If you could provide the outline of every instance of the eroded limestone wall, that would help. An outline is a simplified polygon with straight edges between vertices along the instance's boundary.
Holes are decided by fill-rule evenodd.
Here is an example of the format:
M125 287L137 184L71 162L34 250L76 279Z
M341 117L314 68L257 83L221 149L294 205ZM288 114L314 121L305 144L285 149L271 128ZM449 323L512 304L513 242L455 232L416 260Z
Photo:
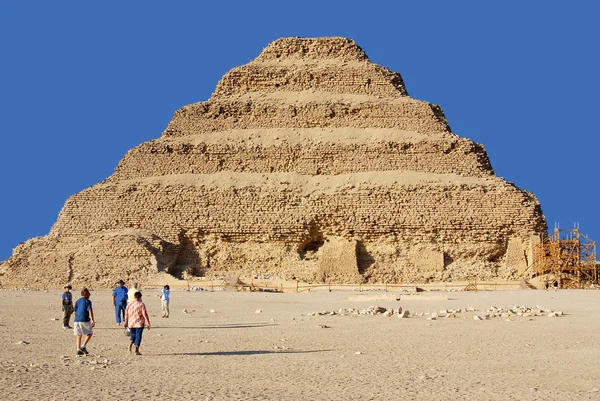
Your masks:
M189 238L188 251L196 255L196 259L182 258L178 253L183 247L173 249L166 262L157 266L157 270L178 273L177 268L169 270L177 259L186 259L178 263L192 265L192 272L202 275L217 275L227 271L233 274L274 274L282 277L318 280L322 274L317 270L320 246L307 258L304 246L316 230L323 239L338 238L358 242L356 258L359 269L365 280L375 282L392 282L420 279L456 279L471 275L492 276L497 273L497 267L506 251L508 237L526 237L531 228L540 222L541 211L536 200L527 193L497 179L491 179L487 186L466 183L459 185L440 183L376 186L363 182L325 188L307 193L306 188L319 188L315 183L298 185L290 175L257 175L258 184L243 185L252 181L246 176L227 186L227 176L215 174L213 180L171 185L169 178L114 184L101 184L75 195L68 201L52 231L53 235L61 237L84 236L126 227L155 233L162 240L179 247L182 243L182 232ZM275 179L270 189L264 182ZM113 263L105 257L100 264ZM482 262L473 264L474 259Z
M223 171L268 173L277 172L292 172L307 175L327 175L374 171L418 171L436 173L453 173L465 176L489 176L493 174L485 149L480 145L465 139L454 139L390 141L343 143L336 141L325 141L311 142L308 138L303 144L293 143L283 140L275 140L270 143L257 143L247 139L243 141L221 142L216 143L206 141L194 142L159 140L147 142L129 151L118 166L110 180L125 180L147 177L178 174L210 174ZM273 137L279 138L280 133L273 133Z
M435 105L406 98L386 102L376 99L343 99L332 98L328 95L324 100L312 99L297 102L294 97L280 98L218 99L186 106L177 111L163 134L165 136L180 136L193 135L199 132L211 132L241 129L306 128L320 127L335 128L351 127L360 128L392 128L408 131L414 131L429 135L449 135L450 129L441 108Z
M256 62L246 66L235 68L230 71L222 78L213 94L213 98L224 97L252 92L297 92L302 91L309 87L316 91L377 96L407 96L402 79L400 75L385 68L371 63L358 63L346 64L342 70L337 64L320 63L311 65L274 62Z
M14 285L33 286L60 286L67 282L94 286L95 288L112 287L120 279L143 282L155 281L160 282L167 282L171 276L168 271L175 263L179 249L177 245L162 240L155 235L143 230L121 229L86 235L60 236L50 235L31 239L16 247L10 261L10 268L4 272L3 281Z
M360 61L369 60L364 51L352 40L344 37L327 37L315 39L295 37L281 38L272 42L264 49L256 59L256 61L279 60L334 60L337 62Z
M378 186L365 184L350 184L324 192L318 190L308 193L292 181L295 175L255 176L264 185L216 186L217 181L225 183L227 176L215 174L206 182L197 176L188 177L194 185L169 184L169 177L153 178L147 181L115 184L101 184L75 195L68 200L51 232L55 235L82 235L121 228L135 228L147 230L173 242L178 241L180 227L203 229L246 240L255 236L276 238L289 237L293 239L310 221L316 221L332 233L350 232L362 236L376 236L396 232L427 242L434 238L457 242L464 238L486 241L515 235L524 236L539 223L539 203L526 192L498 181L491 181L489 186L473 184L427 184ZM269 189L267 181L274 180Z

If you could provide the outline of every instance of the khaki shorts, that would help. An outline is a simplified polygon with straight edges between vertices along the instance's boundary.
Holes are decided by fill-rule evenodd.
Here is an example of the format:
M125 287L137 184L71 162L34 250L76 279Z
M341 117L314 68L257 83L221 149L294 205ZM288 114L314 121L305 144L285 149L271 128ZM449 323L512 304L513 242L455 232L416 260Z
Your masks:
M84 336L91 335L93 332L91 322L74 322L73 326L74 330L74 335L77 336Z

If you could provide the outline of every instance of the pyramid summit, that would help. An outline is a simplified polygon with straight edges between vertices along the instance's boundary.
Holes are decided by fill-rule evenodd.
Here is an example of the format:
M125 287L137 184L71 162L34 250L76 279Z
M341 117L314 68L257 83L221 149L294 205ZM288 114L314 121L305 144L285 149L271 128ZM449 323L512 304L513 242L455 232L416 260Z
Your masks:
M69 198L48 235L22 242L2 267L2 284L57 285L67 282L111 286L117 277L142 282L201 276L247 276L256 274L338 283L390 283L501 277L516 278L532 263L532 247L547 226L536 196L494 175L484 146L453 134L440 106L408 97L401 75L370 61L363 50L347 37L324 38L281 38L268 45L256 59L223 75L209 101L187 105L177 111L161 136L131 149L119 163L111 177Z

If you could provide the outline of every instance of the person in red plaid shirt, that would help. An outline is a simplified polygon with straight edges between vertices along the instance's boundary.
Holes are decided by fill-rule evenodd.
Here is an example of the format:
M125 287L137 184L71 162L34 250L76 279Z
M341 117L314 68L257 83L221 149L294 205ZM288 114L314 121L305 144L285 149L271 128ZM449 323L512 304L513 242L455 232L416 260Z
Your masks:
M142 293L138 291L134 293L134 301L129 303L128 304L125 311L125 328L129 328L131 335L130 340L129 351L132 352L132 347L135 343L135 355L141 355L139 350L142 339L142 332L146 326L150 331L151 326L149 317L145 305L142 301Z

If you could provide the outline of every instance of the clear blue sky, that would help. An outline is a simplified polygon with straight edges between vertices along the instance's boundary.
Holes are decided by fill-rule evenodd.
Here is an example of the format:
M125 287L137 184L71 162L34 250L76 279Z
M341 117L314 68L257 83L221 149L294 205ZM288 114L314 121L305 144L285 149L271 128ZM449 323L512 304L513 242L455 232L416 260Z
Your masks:
M15 245L31 237L47 234L67 198L109 176L128 149L159 136L178 107L208 99L220 77L232 67L249 62L272 40L287 36L346 36L355 40L373 61L401 73L411 97L442 105L454 132L486 146L496 174L537 195L550 227L557 221L565 228L579 221L582 231L600 242L600 217L597 211L597 177L600 71L598 59L600 3L592 1L396 1L392 2L312 1L201 2L197 1L11 1L0 2L0 123L2 151L0 157L0 261L9 257Z

